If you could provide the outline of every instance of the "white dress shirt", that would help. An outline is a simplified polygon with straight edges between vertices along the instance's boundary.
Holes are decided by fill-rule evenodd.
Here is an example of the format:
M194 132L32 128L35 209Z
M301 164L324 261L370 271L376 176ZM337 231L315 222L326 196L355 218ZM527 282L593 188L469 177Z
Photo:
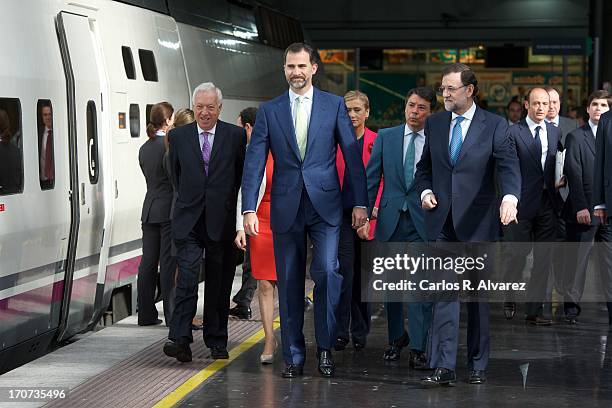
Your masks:
M40 158L40 180L45 181L49 179L45 173L46 165L46 149L49 148L48 143L48 138L50 129L46 127L43 132L43 136L41 142L40 153L41 151Z
M413 175L416 171L417 165L421 158L425 142L425 136L424 129L419 130L421 131L416 132L417 134L414 141L415 145L415 153ZM403 145L403 156L402 164L405 163L406 154L410 140L410 135L413 131L407 123L404 130Z
M556 127L559 127L560 118L559 115L555 115L557 116L551 120L549 120L545 119L545 121L552 124Z
M593 137L596 138L597 131L598 125L599 124L595 124L590 118L588 122L593 134Z
M296 100L298 97L302 97L301 105L305 108L307 113L308 123L310 123L313 99L314 88L312 85L309 90L303 95L299 95L289 88L290 107L294 129L295 129L297 113L297 105Z
M543 120L539 123L534 122L528 115L526 118L526 122L532 135L535 139L535 127L540 126L539 136L542 150L540 159L542 168L544 170L546 158L548 150L548 142L546 126L546 122Z
M203 146L204 140L204 132L208 132L208 140L210 144L210 148L212 153L212 148L214 141L216 129L216 122L213 128L208 131L203 131L205 130L201 129L199 125L197 125L198 134L199 136L199 141L200 149L201 151Z

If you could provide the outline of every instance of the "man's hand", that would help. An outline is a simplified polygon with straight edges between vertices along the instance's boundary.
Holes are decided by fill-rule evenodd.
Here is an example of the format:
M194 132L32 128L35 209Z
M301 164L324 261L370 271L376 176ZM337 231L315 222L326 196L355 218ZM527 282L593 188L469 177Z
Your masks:
M500 220L503 225L507 225L513 222L518 223L517 217L517 207L515 202L508 200L504 200L506 201L502 201L500 208Z
M557 190L563 187L567 186L567 180L565 176L566 175L562 175L560 179L558 179L560 180L555 182L555 187Z
M246 236L245 232L242 230L238 230L234 242L237 247L243 251L246 251L246 247L247 243Z
M581 224L586 225L590 225L591 221L590 213L588 209L582 209L576 213L576 218L578 223Z
M252 236L257 236L259 231L259 225L258 218L256 213L245 213L243 217L243 221L244 231L247 235Z
M437 205L437 201L434 194L431 192L426 194L423 198L422 203L422 208L428 210L434 209Z
M353 207L352 218L352 228L357 229L365 224L367 220L367 212L365 208L361 208L355 207L354 209Z
M374 219L377 219L378 212L378 208L376 207L374 207L372 211L372 217L370 218Z
M367 240L369 237L370 227L370 223L369 221L365 221L367 222L361 227L357 229L357 233L360 238L364 240Z
M607 210L605 209L595 209L594 212L594 216L599 218L602 225L607 225Z

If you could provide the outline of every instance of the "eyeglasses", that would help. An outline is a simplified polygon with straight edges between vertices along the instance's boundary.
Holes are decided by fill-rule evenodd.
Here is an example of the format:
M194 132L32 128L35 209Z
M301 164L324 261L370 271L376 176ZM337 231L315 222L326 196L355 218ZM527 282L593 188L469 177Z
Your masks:
M438 94L441 95L446 91L447 91L451 94L453 94L460 89L463 88L467 87L469 85L465 85L456 88L451 86L446 87L442 86L437 89Z

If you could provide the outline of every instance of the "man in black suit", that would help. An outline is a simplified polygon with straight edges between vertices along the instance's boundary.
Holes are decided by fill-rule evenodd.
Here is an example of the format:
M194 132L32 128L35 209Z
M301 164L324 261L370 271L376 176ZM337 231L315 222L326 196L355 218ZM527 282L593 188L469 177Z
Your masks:
M589 96L587 111L589 115L588 123L567 135L566 142L566 152L564 172L568 180L569 186L569 195L562 214L566 220L567 240L576 244L571 253L576 255L570 259L575 268L568 268L573 272L566 274L563 284L564 307L565 317L569 323L575 324L581 309L578 303L583 294L588 263L593 245L593 239L597 242L605 242L607 247L612 240L612 231L608 225L601 223L598 217L592 217L593 207L593 172L595 157L595 138L601 115L608 111L611 102L609 92L600 89ZM600 270L605 283L607 276L612 269L612 253L609 249L597 251Z
M516 125L509 128L509 135L516 148L520 164L521 178L521 198L518 209L518 223L509 225L504 228L504 241L523 243L530 242L554 242L556 234L556 214L558 202L556 195L555 176L555 168L557 147L561 136L559 129L544 120L549 109L550 97L544 88L533 88L527 94L525 104L528 113L526 118ZM531 301L526 304L526 323L539 326L552 324L551 320L543 316L543 302L546 297L547 284L551 269L552 253L552 244L548 248L541 244L534 247L534 263L528 287L528 296ZM522 271L531 246L522 244L506 248L508 257L505 263L506 269L505 275L520 280L517 275ZM504 313L510 320L514 315L516 306L514 302L505 302Z
M490 242L499 239L500 222L505 225L515 220L521 180L516 152L507 135L507 121L478 107L473 99L478 93L478 82L471 68L463 64L451 64L443 70L442 85L439 91L444 98L445 111L429 116L425 124L426 140L415 178L423 207L426 211L425 218L428 239L443 242ZM432 375L422 379L422 385L447 385L456 383L455 369L458 345L460 308L458 300L435 302L431 329L429 366L435 369ZM490 347L489 334L489 303L470 302L468 306L468 355L469 383L480 384L485 382ZM500 185L503 199L498 199L496 178Z
M175 306L168 337L170 341L165 344L164 353L182 362L191 361L191 351L189 345L192 341L191 325L197 306L198 276L203 252L205 248L205 262L204 327L203 332L205 345L211 349L211 359L227 359L227 329L230 297L235 268L235 250L233 244L235 233L236 203L242 175L246 142L245 130L240 127L218 120L222 105L222 93L216 86L210 82L202 84L195 89L192 99L196 122L173 130L169 134L171 167L177 194L172 223L173 234L176 246L179 275L176 291Z

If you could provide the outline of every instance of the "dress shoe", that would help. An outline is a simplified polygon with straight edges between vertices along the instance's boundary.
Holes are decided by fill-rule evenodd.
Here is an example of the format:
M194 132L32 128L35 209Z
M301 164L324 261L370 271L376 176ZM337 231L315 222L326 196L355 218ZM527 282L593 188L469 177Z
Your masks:
M409 360L409 368L417 370L425 370L429 369L427 362L427 358L424 352L415 350L411 350Z
M341 351L345 349L349 342L348 338L338 337L334 346L334 349L337 351Z
M364 349L365 347L365 342L364 342L357 340L353 339L353 346L355 350L356 351L360 351Z
M310 312L314 307L314 303L312 299L309 298L311 297L306 296L304 299L304 308L305 312Z
M252 315L251 308L247 306L237 305L229 310L229 315L232 316L237 317L235 318L246 320L250 319Z
M260 357L260 363L265 365L266 364L272 364L274 359L274 353L276 350L278 346L278 342L277 344L275 340L275 345L272 354L261 354Z
M226 347L220 346L213 346L211 349L211 353L210 358L215 359L228 359L229 355Z
M323 377L329 378L333 376L335 371L335 365L332 359L331 352L327 350L321 350L318 354L319 363L318 364L318 370Z
M436 368L433 373L433 374L422 379L421 380L421 384L428 387L432 386L443 385L454 386L456 382L456 376L454 371L444 368Z
M181 344L169 341L164 344L163 351L167 356L175 358L180 362L192 362L192 353L189 344Z
M402 348L407 346L410 342L410 340L407 332L404 332L401 337L391 342L390 346L384 353L382 358L386 361L395 361L399 360L401 351Z
M507 320L512 320L516 312L516 303L514 302L504 302L503 307L504 315Z
M281 373L282 378L295 378L299 376L303 375L303 365L290 364L286 364L284 369Z
M468 383L471 384L482 384L486 382L486 372L483 370L471 370L469 376Z
M150 322L138 322L138 325L141 326L151 326L158 325L162 323L162 320L158 318L154 321Z
M534 315L527 315L525 319L526 324L527 324L535 326L548 326L552 325L552 320L546 318L542 316Z

